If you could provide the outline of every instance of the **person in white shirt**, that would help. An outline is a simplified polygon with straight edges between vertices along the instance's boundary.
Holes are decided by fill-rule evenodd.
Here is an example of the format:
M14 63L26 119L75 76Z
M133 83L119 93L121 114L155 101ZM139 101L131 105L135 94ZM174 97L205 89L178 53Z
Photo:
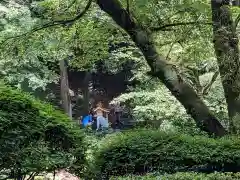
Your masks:
M108 117L107 114L109 111L107 109L103 108L103 103L99 102L97 105L97 106L94 111L97 117L97 126L96 130L99 130L101 128L103 130L109 129L108 128L108 118L106 118L104 117L104 113L106 113L106 117Z

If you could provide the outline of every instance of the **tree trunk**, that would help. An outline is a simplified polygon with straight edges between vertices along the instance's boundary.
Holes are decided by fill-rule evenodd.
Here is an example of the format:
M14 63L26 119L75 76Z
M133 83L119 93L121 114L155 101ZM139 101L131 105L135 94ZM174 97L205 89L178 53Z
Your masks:
M68 114L71 119L72 117L72 111L70 95L69 90L68 77L66 61L65 60L61 60L60 63L61 83L61 96L62 106L66 114Z
M160 79L177 99L178 99L185 108L188 114L192 116L199 128L211 134L218 136L222 136L226 134L225 130L219 121L211 113L208 108L204 103L197 95L193 88L185 82L183 80L174 66L167 63L167 61L157 53L155 46L149 35L145 29L136 22L124 8L123 8L118 0L97 0L97 3L101 9L111 16L114 21L127 32L135 43L137 47L141 50L145 58L151 69L151 73Z
M87 115L89 112L89 105L90 99L89 88L89 84L91 77L91 73L87 71L86 72L83 84L83 104L84 102L83 107L83 116Z
M217 0L211 0L212 11L213 31L213 41L221 78L225 96L228 108L228 112L230 121L229 126L230 124L230 131L233 132L235 131L235 124L233 120L238 113L240 113L240 98L239 100L240 92L240 73L239 69L240 65L239 57L238 38L235 29L234 24L230 10L228 5L223 5Z

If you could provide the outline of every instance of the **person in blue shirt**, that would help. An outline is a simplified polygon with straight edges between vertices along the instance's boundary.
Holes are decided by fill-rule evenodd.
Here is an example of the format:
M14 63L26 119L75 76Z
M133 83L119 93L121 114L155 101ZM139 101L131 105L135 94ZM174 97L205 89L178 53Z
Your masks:
M87 127L87 126L91 125L93 118L92 119L92 114L90 111L89 114L82 119L82 123L83 127Z

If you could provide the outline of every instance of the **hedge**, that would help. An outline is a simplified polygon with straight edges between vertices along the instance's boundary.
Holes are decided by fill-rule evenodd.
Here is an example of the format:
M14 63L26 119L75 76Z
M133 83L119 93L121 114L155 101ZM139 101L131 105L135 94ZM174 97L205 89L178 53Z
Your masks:
M115 175L138 174L143 174L149 172L155 172L174 173L180 171L184 172L185 171L211 172L216 171L227 171L236 172L240 170L239 166L240 162L240 140L237 138L223 138L217 140L201 136L192 136L174 133L169 133L157 131L145 130L146 131L129 132L110 136L102 140L100 148L94 153L93 171L98 175L109 176Z
M51 171L55 169L67 167L71 165L74 161L79 160L78 164L84 163L83 133L81 131L67 116L60 111L56 110L50 105L35 99L30 95L6 86L1 83L0 86L0 165L1 169L0 174L6 176L11 174L11 177L22 176L31 172Z
M209 174L197 173L174 173L176 174L158 175L153 175L137 176L133 176L117 177L113 177L110 179L115 180L115 179L122 180L157 180L155 179L164 180L235 180L240 179L240 173L213 173Z

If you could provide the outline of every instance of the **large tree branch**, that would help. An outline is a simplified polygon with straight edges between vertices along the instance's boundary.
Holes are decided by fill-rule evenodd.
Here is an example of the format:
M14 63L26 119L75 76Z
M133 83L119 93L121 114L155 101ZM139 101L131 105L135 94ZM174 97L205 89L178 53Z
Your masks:
M91 5L93 0L89 0L86 6L82 12L81 12L73 18L65 20L58 20L51 22L45 24L40 27L37 27L33 29L29 32L24 33L16 36L12 36L7 38L3 41L0 43L0 47L1 46L7 42L8 40L22 37L24 36L33 34L33 33L50 27L62 25L67 25L72 23L78 20L86 14L86 13L89 9Z
M148 32L130 16L126 10L122 6L118 0L97 0L97 3L101 9L111 16L114 21L129 34L131 38L135 43L137 47L141 50L147 62L151 69L151 74L159 78L166 86L171 92L181 103L185 108L188 114L192 116L199 128L211 134L218 136L223 136L226 132L224 128L216 118L216 117L212 115L208 108L204 103L198 96L192 87L186 83L183 79L179 74L176 68L172 65L167 63L165 59L158 54L154 44L150 37Z
M66 20L59 20L48 23L39 28L33 29L34 33L35 32L39 30L45 29L45 28L54 26L59 25L66 25L74 22L78 20L86 14L86 13L89 9L93 0L89 0L86 6L82 12L81 12L73 18Z
M194 25L198 24L205 25L212 25L212 23L210 22L201 22L195 21L193 22L179 22L168 24L162 26L156 27L150 27L150 30L154 32L157 31L170 30L166 28L180 26Z

